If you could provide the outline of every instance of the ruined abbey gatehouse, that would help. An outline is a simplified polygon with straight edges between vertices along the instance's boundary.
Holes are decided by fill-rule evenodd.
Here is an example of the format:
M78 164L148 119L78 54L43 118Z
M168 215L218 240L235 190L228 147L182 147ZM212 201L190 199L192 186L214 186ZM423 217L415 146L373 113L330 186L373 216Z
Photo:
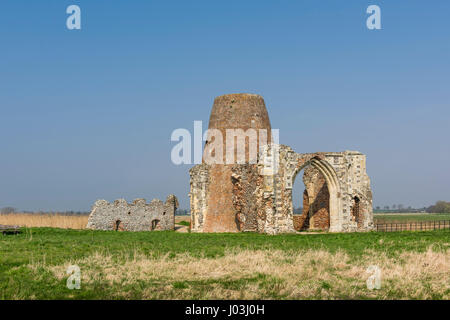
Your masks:
M366 172L366 156L358 151L298 153L288 146L273 143L271 139L268 144L258 143L257 159L239 164L213 163L204 162L190 169L191 232L237 232L248 231L272 234L287 233L305 230L323 230L335 232L367 231L373 229L372 196L369 177ZM209 129L215 129L226 135L226 130L233 128L247 130L251 128L257 130L263 129L270 134L271 128L268 113L263 99L259 95L247 94L233 94L216 97L210 117ZM301 215L293 215L292 189L295 179L303 179L305 190L303 194L303 211ZM227 154L226 145L220 154ZM206 140L205 150L211 141ZM303 177L298 173L303 170ZM246 153L249 147L247 143Z

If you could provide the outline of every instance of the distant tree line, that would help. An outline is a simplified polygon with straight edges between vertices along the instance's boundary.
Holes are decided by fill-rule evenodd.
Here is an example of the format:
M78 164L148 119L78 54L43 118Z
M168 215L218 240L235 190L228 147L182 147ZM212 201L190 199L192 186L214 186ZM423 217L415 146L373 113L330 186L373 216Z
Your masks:
M3 214L8 214L15 213L16 211L16 209L12 207L5 207L1 209L0 208L0 213Z
M410 206L407 207L401 204L395 204L391 206L387 205L386 205L382 207L381 206L377 206L373 209L374 213L414 213L425 212L427 208L426 207L420 208L414 208Z
M418 213L422 212L433 213L450 213L450 202L442 201L438 201L433 205L428 207L418 208L413 208L410 206L406 207L401 204L389 206L388 205L383 207L377 205L374 209L374 213Z
M426 211L429 213L450 213L450 202L442 201L437 201L436 204L429 207L428 207Z
M190 210L182 209L178 209L175 211L175 215L190 215Z

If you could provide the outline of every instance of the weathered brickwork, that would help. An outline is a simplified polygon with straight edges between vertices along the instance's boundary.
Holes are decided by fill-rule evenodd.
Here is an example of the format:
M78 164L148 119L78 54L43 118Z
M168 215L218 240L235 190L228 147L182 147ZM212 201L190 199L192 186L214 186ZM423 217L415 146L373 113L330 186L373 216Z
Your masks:
M266 224L264 232L271 233L292 232L293 209L292 204L292 186L298 172L309 166L318 169L325 179L328 190L329 230L334 232L357 231L364 231L373 229L372 196L370 185L370 180L366 173L366 159L364 155L358 152L350 151L327 153L301 154L295 153L289 146L279 145L279 167L278 173L274 175L273 180L278 182L275 186L266 190L266 199L271 198L282 205L274 206L268 210L274 216L266 218L274 222ZM359 216L358 221L352 217L351 212L354 196L359 198ZM262 171L264 164L258 163ZM314 227L310 222L309 228ZM267 146L268 150L274 146Z
M302 202L302 214L298 215L294 215L294 229L297 231L309 230L310 224L309 203L309 196L307 190L305 189L303 193Z
M190 170L191 182L190 198L191 202L191 224L193 232L228 232L251 231L272 234L294 232L305 229L319 229L334 232L365 231L373 229L372 196L369 178L366 173L366 156L355 151L303 154L295 153L289 146L273 144L258 145L259 152L254 162L230 165L201 163ZM262 97L247 94L239 95L234 94L216 98L210 120L210 127L224 131L228 125L232 128L261 128L270 129L270 124ZM305 168L304 180L306 188L304 196L304 214L293 217L292 187L298 173Z
M308 218L308 214L304 214L296 215L296 213L293 217L293 218L294 229L297 231L308 230L309 228L309 227L307 219Z
M294 227L297 230L328 230L330 225L329 206L329 192L325 178L318 170L313 167L307 167L304 169L303 182L306 188L303 197L303 211L301 215L303 222L299 229Z
M262 96L251 94L232 94L216 97L210 117L208 130L219 130L224 140L222 154L221 164L213 164L203 168L208 172L207 185L201 188L207 188L206 198L202 198L201 203L208 206L200 210L202 223L200 227L197 217L193 219L194 230L206 232L237 232L247 228L254 228L255 220L238 212L242 210L251 211L256 204L247 198L249 184L251 184L251 170L247 171L250 176L240 175L241 170L245 171L245 167L236 166L232 164L227 164L227 154L232 154L237 161L237 143L225 143L227 136L227 130L234 129L241 129L245 132L249 129L256 129L256 156L260 145L260 129L264 129L267 133L268 140L271 136L271 128L268 114ZM249 144L249 138L243 142L245 146L245 163L251 163L257 159L250 159ZM210 150L212 137L208 136L205 145L203 160L205 162L205 154L211 152L219 152L215 150ZM197 209L196 199L200 196L191 193L191 208ZM233 176L245 177L246 181L232 180ZM190 185L199 185L200 182L194 177ZM240 183L247 186L243 188L238 185ZM194 169L191 173L200 169Z
M137 199L130 203L123 199L116 200L112 204L105 200L97 200L94 205L90 214L87 226L88 229L124 231L145 231L168 230L174 230L175 224L175 212L178 206L178 199L173 195L169 195L165 203L158 199L154 199L150 203L146 203L146 199Z

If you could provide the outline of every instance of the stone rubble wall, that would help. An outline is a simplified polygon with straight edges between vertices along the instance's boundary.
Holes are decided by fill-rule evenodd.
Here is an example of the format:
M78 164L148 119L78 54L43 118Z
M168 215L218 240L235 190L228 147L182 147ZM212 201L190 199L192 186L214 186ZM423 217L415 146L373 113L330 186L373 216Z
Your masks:
M203 232L204 228L204 223L206 215L208 209L207 200L209 192L210 179L209 175L209 171L210 165L204 164L204 163L195 166L190 169L190 194L189 192L190 199L191 221L191 232Z
M135 199L132 203L128 203L125 199L116 200L111 203L105 200L97 200L92 208L88 221L87 229L103 230L134 231L174 230L175 224L175 212L178 206L178 199L173 195L169 195L165 203L158 199L154 199L148 204L145 199Z
M346 151L342 153L327 153L327 161L333 164L338 176L341 187L340 195L342 200L342 213L341 220L343 231L368 231L374 228L373 218L372 193L370 185L370 179L366 171L366 156L360 152L354 151ZM358 197L360 201L361 224L360 225L353 219L351 215L354 197Z
M293 218L292 187L297 174L303 169L310 175L320 173L322 177L311 178L309 189L320 190L313 192L313 201L323 203L313 214L311 229L328 229L333 232L368 231L373 229L372 194L370 186L370 180L366 172L366 156L358 152L349 151L330 153L323 152L308 154L297 154L288 146L278 145L278 168L271 174L266 174L271 170L267 163L268 159L272 159L277 154L267 145L255 164L233 165L229 171L229 178L233 187L220 196L232 198L232 207L226 208L231 212L237 231L251 231L270 234L289 233L296 232L294 226L294 219L297 228L302 218ZM217 229L213 230L206 228L208 219L214 219L217 226L216 216L209 209L212 194L217 194L219 189L211 193L210 173L212 166L205 164L194 166L190 171L191 179L191 223L193 232L222 232ZM359 199L359 209L360 217L356 220L351 214L355 196ZM328 202L324 200L328 194Z

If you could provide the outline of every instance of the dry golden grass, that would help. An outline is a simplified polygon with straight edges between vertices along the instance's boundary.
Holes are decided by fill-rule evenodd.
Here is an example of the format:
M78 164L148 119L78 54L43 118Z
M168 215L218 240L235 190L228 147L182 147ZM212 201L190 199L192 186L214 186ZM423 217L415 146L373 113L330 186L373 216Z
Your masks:
M0 224L9 225L17 225L27 227L49 227L69 229L85 229L88 221L88 216L72 216L56 214L40 214L18 213L10 214L0 215Z
M67 262L63 265L53 266L35 262L28 266L35 271L44 268L60 280L67 278L66 269L71 264L79 265L81 269L82 281L83 286L114 288L111 292L112 297L123 298L135 298L137 288L141 288L139 297L145 299L266 299L274 298L293 299L354 299L363 298L386 299L450 299L450 251L435 252L430 249L424 253L406 252L392 258L382 252L368 251L356 261L343 252L331 253L324 250L310 250L300 251L294 254L277 250L234 250L221 257L215 258L200 258L184 254L173 257L165 256L157 258L136 253L132 259L104 253L97 253L84 259ZM369 276L367 269L369 265L377 265L381 270L381 290L368 290L365 282Z
M87 224L88 219L88 215L76 216L72 216L57 214L41 214L19 213L15 213L13 214L0 214L0 224L9 225L17 225L27 227L49 227L69 229L85 229ZM183 221L190 222L190 217L188 216L175 216L175 222L178 223Z

